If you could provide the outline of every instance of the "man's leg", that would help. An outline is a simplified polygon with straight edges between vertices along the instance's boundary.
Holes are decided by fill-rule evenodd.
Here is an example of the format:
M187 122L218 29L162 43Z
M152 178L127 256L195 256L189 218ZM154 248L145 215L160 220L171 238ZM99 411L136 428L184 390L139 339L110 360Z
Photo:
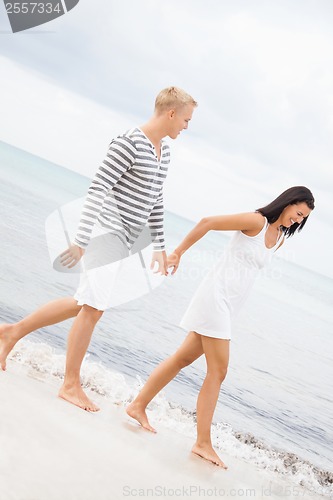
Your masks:
M128 256L128 250L118 236L108 233L98 236L90 242L83 259L85 272L81 273L79 286L75 294L76 299L83 305L73 324L68 337L65 379L58 396L87 411L98 411L99 409L87 396L81 387L80 378L80 371L83 359L89 346L92 334L96 324L103 314L104 310L111 307L117 295L116 291L115 282L122 264L122 259ZM116 261L110 263L109 258Z
M0 324L0 365L2 370L6 370L6 359L8 355L18 341L33 331L43 327L58 323L75 316L78 314L82 306L77 306L77 301L72 297L66 297L49 302L38 309L18 322L13 324Z
M82 389L80 381L80 371L83 359L88 348L95 325L101 317L104 312L87 305L83 305L72 326L68 338L66 365L66 369L64 382L59 392L59 396L67 401L88 411L98 411L99 409L87 396Z

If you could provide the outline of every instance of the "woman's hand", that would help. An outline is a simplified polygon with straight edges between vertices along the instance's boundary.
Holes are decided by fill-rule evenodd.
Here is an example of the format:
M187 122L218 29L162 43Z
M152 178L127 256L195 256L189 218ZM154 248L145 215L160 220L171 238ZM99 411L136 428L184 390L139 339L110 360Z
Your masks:
M59 256L62 258L60 260L61 264L70 268L74 267L79 261L86 251L77 245L73 244Z
M170 254L167 259L167 266L168 270L171 266L173 269L170 275L174 275L177 270L179 266L180 260L180 256L178 253L174 252Z

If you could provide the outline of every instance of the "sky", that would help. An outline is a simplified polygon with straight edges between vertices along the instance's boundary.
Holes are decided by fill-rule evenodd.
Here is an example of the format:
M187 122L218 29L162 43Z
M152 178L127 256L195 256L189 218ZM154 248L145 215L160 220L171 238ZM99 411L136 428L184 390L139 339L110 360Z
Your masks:
M199 103L189 127L176 141L171 141L172 162L165 188L165 208L195 221L207 215L251 211L269 202L291 185L307 185L315 195L316 207L303 232L290 240L279 255L333 278L330 247L332 230L331 205L333 189L333 2L329 0L227 0L139 0L91 2L80 0L79 4L67 14L45 25L12 35L3 3L0 4L0 139L37 155L91 177L103 158L112 137L135 125L143 124L151 115L156 94L164 87L175 84L189 92Z

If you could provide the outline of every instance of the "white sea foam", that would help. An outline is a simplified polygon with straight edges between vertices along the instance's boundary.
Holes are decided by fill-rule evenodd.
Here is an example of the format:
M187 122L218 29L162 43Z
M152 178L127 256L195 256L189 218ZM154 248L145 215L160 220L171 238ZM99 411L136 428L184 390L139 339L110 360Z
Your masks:
M235 432L230 425L223 423L214 423L212 427L212 437L214 446L218 449L243 460L254 464L260 468L268 470L287 477L293 481L295 485L302 486L308 491L331 498L333 497L333 473L314 466L308 461L303 460L294 454L287 451L275 449L250 434ZM142 381L139 377L130 384L122 374L109 370L101 364L92 362L86 356L82 369L82 386L103 396L112 404L125 405L133 399L142 385ZM23 341L16 346L11 355L11 359L30 367L46 377L63 379L65 366L65 355L56 353L52 347L46 344ZM167 400L162 392L151 402L148 408L149 416L153 425L160 424L181 434L194 438L196 433L196 415Z

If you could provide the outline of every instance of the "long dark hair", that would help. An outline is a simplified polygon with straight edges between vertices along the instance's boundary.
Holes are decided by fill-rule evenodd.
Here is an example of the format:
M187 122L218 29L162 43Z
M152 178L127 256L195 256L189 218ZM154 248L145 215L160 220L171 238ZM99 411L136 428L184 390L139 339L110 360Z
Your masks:
M308 208L312 210L314 209L314 198L310 190L303 186L296 186L288 189L278 196L277 198L267 205L255 211L258 212L265 216L270 224L276 222L284 209L289 205L298 204L303 202L307 204ZM289 227L281 226L282 230L287 237L291 236L297 231L301 231L307 221L307 217L305 217L300 224L295 222L292 226Z

